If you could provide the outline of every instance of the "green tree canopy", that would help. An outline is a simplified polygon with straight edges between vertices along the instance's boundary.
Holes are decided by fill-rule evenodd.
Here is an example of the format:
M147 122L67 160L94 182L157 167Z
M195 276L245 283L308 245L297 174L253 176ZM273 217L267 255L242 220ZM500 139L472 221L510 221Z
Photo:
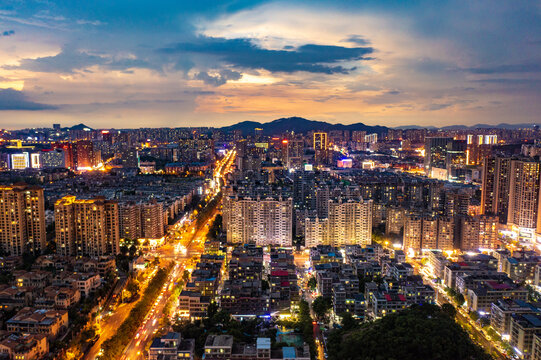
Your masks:
M466 332L445 312L438 306L426 304L419 306L414 306L401 312L391 314L374 322L362 324L360 328L351 331L337 330L333 331L329 337L328 346L328 353L331 360L407 360L428 359L451 360L461 359L466 360L488 360L492 358L478 346L473 343Z

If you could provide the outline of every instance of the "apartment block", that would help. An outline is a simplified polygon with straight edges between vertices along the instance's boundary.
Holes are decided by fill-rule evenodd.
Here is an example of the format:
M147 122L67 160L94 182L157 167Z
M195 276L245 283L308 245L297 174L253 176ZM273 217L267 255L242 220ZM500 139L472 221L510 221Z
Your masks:
M74 196L67 196L55 202L55 222L57 241L57 253L68 256L84 256L97 257L109 255L116 255L119 251L119 241L120 237L119 228L119 214L117 202L98 198L88 200L78 199Z
M9 186L0 186L0 246L3 252L10 255L20 256L24 253L40 254L45 248L46 242L45 207L45 201L42 187L33 186L29 186L25 184L17 184Z

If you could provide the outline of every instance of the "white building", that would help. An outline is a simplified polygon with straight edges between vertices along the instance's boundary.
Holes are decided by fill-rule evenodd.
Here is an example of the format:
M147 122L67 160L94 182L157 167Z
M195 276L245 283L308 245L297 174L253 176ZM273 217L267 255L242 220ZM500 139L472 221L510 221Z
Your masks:
M233 243L247 243L254 242L258 245L263 246L269 245L292 246L292 210L293 206L292 199L257 198L253 199L249 197L244 198L234 197L226 197L224 200L224 226L227 233L227 241Z
M347 245L367 245L371 244L372 229L372 201L354 200L351 199L346 201L339 199L337 200L328 200L328 218L306 218L305 225L305 247L312 247L322 244L340 247Z

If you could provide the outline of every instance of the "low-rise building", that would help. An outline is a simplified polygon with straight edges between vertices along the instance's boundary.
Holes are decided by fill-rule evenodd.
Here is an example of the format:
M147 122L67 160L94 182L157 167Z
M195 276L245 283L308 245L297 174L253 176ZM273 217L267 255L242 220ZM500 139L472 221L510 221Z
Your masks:
M207 309L211 302L210 297L201 295L201 292L193 291L183 290L179 297L179 305L178 310L181 317L189 318L191 321L201 319L207 315Z
M233 336L229 335L209 335L205 341L204 352L204 359L207 360L231 359L231 357L233 346Z
M71 287L78 290L82 295L87 296L92 293L96 290L101 286L101 278L99 274L95 273L61 273L53 278L53 285L63 287Z
M383 317L391 313L394 313L405 309L408 305L406 297L402 294L383 292L376 292L371 294L370 300L369 315L373 320L378 319Z
M8 359L23 360L36 360L41 359L49 352L47 336L40 334L26 334L22 335L12 334L0 341L0 355L7 354Z
M528 297L528 290L511 283L502 283L494 281L488 281L483 285L477 287L477 288L468 290L466 297L470 310L475 311L479 311L490 312L492 304L493 303L500 299L513 299L526 301Z
M35 299L34 306L38 308L46 308L67 309L79 302L81 298L81 294L78 289L63 287L50 286L45 288L43 292L40 296Z
M510 343L515 349L521 359L529 359L531 355L534 342L534 334L541 332L541 314L516 314L512 315L511 326Z
M9 310L13 309L22 308L26 306L30 306L32 304L34 295L31 287L20 287L5 285L0 285L0 310Z
M148 360L176 360L180 359L193 360L194 358L195 339L184 339L180 333L170 332L163 336L164 337L154 339L148 351L149 355Z
M503 336L510 334L511 322L513 314L530 314L541 313L540 309L529 303L522 300L508 299L500 299L491 304L491 312L490 321L493 329Z
M67 329L68 323L68 312L64 310L35 309L34 308L26 307L21 310L13 317L7 321L7 330L11 332L35 334L44 334L51 340L55 339L58 335Z

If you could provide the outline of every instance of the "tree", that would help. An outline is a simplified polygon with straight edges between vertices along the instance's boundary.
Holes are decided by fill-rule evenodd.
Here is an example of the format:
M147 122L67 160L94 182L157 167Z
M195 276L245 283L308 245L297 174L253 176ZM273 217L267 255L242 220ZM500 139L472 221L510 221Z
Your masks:
M261 284L261 288L264 292L268 290L269 288L270 290L270 286L268 281L266 280L262 280Z
M139 287L138 282L134 279L130 279L130 280L126 286L126 290L132 294L132 296L138 293L139 289Z
M428 359L451 360L459 359L472 360L488 360L492 357L485 353L478 345L474 344L467 333L446 313L438 306L427 304L412 307L397 313L393 313L373 322L363 324L359 327L348 331L341 329L333 330L327 340L329 360L394 359L408 360L421 359Z
M465 301L465 299L463 295L464 294L459 293L455 296L455 300L457 304L459 307L463 305Z
M345 312L341 314L340 313L341 321L341 325L343 330L345 331L349 331L354 329L358 327L358 323L356 319L355 320L350 312Z
M130 258L131 258L135 257L135 255L137 251L137 247L135 245L131 245L129 249L129 254Z
M450 316L448 317L454 318L456 315L456 309L453 305L449 303L446 303L441 306L443 312Z
M188 270L184 270L182 277L182 280L185 284L188 283L188 282L190 278L190 272Z
M332 308L332 304L330 299L322 296L320 296L315 299L314 300L312 304L312 308L318 318L321 319L325 317L328 311Z
M312 276L308 281L307 285L313 292L316 289L317 285L317 281L315 277L316 276Z

